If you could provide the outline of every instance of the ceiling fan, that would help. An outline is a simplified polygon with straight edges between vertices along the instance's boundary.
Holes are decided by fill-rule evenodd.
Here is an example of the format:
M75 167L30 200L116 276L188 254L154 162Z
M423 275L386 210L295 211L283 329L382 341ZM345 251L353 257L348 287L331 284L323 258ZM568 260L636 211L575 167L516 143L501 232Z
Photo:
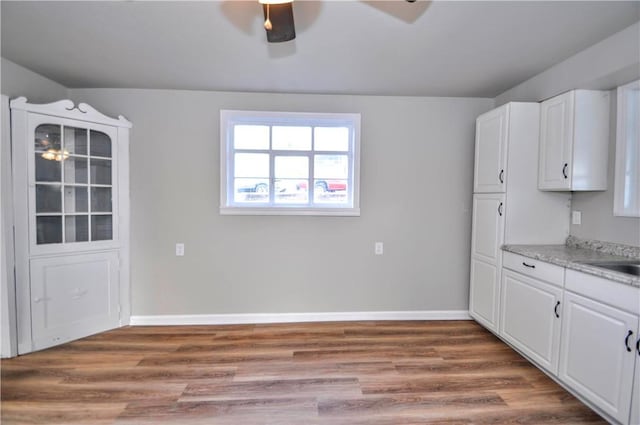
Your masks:
M271 43L278 43L293 40L296 36L293 12L293 0L258 0L262 6L264 18L264 27L266 31L267 41ZM364 2L385 12L393 15L408 22L412 22L425 11L430 2L425 1L420 3L420 7L410 10L408 15L405 11L399 11L393 3L398 3L402 0L390 1L373 1L364 1ZM403 3L416 3L416 0L404 0Z

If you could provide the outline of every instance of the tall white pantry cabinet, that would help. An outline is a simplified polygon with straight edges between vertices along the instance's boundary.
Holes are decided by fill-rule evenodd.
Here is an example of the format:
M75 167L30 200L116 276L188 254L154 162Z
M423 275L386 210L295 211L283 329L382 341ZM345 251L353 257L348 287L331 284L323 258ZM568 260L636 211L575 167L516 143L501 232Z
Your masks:
M470 315L480 323L497 334L499 327L499 307L501 287L502 252L500 247L504 244L563 244L569 233L569 223L570 193L538 191L538 166L540 107L538 103L511 102L477 117L476 125L470 285Z

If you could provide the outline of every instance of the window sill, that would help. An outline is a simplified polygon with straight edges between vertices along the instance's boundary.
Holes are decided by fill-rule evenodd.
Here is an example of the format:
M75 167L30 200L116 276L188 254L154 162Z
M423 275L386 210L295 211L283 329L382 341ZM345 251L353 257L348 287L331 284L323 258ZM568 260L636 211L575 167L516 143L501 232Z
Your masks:
M220 215L250 215L273 216L285 216L289 215L302 216L341 216L360 217L360 208L272 208L248 207L220 207Z

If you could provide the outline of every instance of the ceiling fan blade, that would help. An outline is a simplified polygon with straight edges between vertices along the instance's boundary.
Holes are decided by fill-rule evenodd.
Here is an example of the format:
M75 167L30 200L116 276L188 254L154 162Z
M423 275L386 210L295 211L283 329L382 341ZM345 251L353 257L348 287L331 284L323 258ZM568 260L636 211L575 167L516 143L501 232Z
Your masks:
M273 4L268 5L263 3L263 10L265 21L267 18L267 7L269 7L269 19L272 25L272 30L266 30L267 37L267 41L272 43L285 42L296 38L293 14L292 2L287 3Z
M433 2L428 0L424 1L408 0L404 1L396 0L383 1L377 0L362 0L362 2L379 10L403 21L409 23L416 21L429 7Z

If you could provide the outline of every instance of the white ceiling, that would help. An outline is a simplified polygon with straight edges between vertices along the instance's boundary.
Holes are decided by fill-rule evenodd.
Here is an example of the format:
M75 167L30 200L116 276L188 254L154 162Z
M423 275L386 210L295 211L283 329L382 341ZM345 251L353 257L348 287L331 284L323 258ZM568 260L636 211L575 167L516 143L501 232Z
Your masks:
M553 2L417 1L367 2L352 0L318 2L298 0L293 4L297 35L295 41L268 45L262 26L262 11L257 2L240 0L180 2L142 1L39 2L2 0L1 5L2 56L69 87L147 88L310 93L493 97L574 54L640 20L640 2L585 1Z

